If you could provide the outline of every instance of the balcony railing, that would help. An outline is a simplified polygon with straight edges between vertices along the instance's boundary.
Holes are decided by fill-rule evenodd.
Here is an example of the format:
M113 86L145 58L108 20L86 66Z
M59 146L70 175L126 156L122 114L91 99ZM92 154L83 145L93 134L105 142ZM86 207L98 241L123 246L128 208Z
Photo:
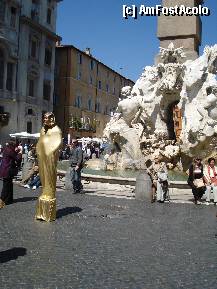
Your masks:
M10 99L11 100L16 99L16 97L17 93L13 93L10 91L0 89L0 99Z
M38 100L37 97L27 96L26 97L26 103L31 104L37 104Z
M71 121L69 121L69 128L74 129L76 131L83 131L92 132L96 132L96 126L89 124L85 123L87 124L82 123L79 118L76 118Z

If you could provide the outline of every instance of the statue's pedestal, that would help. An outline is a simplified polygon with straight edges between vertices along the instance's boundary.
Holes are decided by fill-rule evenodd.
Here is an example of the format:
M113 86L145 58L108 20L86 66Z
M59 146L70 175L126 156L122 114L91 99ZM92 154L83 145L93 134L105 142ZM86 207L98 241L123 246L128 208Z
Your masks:
M152 182L150 177L146 171L144 170L137 176L136 181L135 194L135 198L139 200L146 200L151 201L152 197Z
M28 161L27 158L27 154L24 154L23 159L22 175L22 180L24 180L29 174L29 173L33 166L33 162L32 161Z
M71 179L71 168L70 168L66 171L65 178L65 189L68 190L72 191L73 189L73 185Z
M52 199L44 199L39 197L37 204L36 214L35 219L38 220L42 220L48 222L54 221L56 218L56 198Z

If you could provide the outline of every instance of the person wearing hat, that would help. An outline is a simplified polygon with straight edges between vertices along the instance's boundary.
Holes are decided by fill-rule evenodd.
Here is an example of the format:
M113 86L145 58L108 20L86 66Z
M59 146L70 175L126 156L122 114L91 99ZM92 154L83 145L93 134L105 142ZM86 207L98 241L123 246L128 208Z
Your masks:
M72 142L70 154L71 168L71 179L73 186L74 193L82 193L83 185L82 187L81 178L81 171L83 163L83 152L81 147L80 147L77 139L73 139Z

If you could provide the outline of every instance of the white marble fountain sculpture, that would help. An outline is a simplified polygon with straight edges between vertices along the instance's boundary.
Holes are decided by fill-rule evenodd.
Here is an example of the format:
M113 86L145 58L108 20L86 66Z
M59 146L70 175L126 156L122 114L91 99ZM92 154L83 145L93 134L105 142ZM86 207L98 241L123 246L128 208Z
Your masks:
M210 145L213 141L214 137L217 132L217 82L216 78L217 68L217 44L211 47L206 46L202 56L193 61L189 60L185 61L185 56L182 48L175 48L172 42L167 49L160 48L160 54L162 62L155 66L146 66L141 76L132 88L126 86L122 90L122 95L123 99L118 104L117 111L107 125L104 131L104 135L119 146L121 150L121 158L117 167L125 169L134 167L138 168L143 164L148 165L156 155L160 155L170 166L168 167L182 169L183 163L187 165L189 160L194 156L199 155L205 157L210 154ZM178 139L174 133L173 118L173 108L176 104L180 110L182 117L182 130Z

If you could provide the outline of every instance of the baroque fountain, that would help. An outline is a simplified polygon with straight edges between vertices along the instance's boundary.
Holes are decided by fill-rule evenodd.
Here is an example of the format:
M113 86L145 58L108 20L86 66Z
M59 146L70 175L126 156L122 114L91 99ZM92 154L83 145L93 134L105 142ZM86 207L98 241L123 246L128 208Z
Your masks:
M140 77L132 88L128 86L122 89L122 100L119 101L117 111L107 125L104 131L104 135L117 146L118 151L106 158L108 164L113 164L116 169L143 169L150 166L154 158L158 156L168 164L168 168L174 170L185 171L193 157L198 156L205 158L211 155L213 149L217 144L216 138L217 132L217 82L216 78L217 68L217 45L205 47L203 55L195 60L189 60L185 61L185 55L182 48L175 48L172 42L167 49L160 47L160 64L153 66L147 66Z

